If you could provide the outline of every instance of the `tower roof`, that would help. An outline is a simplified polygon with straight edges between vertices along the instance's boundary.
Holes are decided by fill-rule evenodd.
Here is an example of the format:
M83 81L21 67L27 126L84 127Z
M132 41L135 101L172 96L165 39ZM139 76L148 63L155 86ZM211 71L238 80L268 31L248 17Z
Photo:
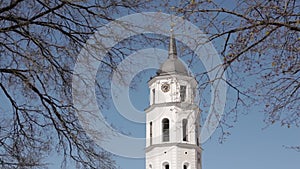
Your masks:
M175 37L174 36L173 31L171 28L171 32L169 45L168 58L161 66L160 71L157 73L160 75L164 75L177 74L184 75L188 76L189 75L187 69L183 63L182 63L180 59L178 59L176 45Z
M171 32L169 44L169 49L168 58L171 59L177 59L177 54L176 43L173 31L171 28Z

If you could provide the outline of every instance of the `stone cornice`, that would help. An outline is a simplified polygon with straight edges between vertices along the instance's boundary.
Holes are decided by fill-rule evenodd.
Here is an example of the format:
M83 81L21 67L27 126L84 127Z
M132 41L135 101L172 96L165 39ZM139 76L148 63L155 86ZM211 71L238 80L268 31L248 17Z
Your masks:
M150 105L148 108L147 108L143 110L147 113L155 108L160 107L176 106L177 107L183 110L196 110L200 112L201 111L199 107L197 105L188 103L180 102L168 102L166 103L159 103Z
M203 149L200 147L194 144L182 143L163 143L161 144L154 144L150 146L148 146L145 150L145 152L148 152L157 147L168 147L175 146L183 148L194 149L195 149L199 152L201 152Z
M195 85L197 85L197 83L198 83L194 77L190 76L186 76L178 74L171 75L167 74L163 75L157 75L149 79L148 84L148 86L151 86L154 82L158 80L167 79L174 78L174 77L178 79L190 81L191 82Z

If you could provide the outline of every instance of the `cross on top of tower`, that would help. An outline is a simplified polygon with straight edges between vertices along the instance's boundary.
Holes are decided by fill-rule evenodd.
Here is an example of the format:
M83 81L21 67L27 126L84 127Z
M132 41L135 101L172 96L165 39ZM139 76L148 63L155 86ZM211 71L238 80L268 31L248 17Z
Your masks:
M169 49L168 58L171 59L177 59L177 53L176 44L173 28L171 24L170 36Z

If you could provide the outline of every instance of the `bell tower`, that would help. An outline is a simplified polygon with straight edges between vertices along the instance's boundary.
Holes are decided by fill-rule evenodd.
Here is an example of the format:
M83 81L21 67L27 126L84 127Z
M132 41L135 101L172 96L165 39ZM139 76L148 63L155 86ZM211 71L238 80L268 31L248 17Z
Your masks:
M145 110L146 114L146 169L201 169L201 148L199 142L199 127L200 109L195 103L195 101L197 82L194 77L190 74L185 66L177 56L176 43L173 32L171 31L169 46L168 58L161 66L156 76L150 79L148 83L150 91L150 106Z

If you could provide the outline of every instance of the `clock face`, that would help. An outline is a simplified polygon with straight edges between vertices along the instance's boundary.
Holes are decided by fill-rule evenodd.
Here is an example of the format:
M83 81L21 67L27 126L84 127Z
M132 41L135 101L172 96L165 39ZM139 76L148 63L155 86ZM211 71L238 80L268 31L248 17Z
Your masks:
M170 89L170 85L167 83L163 83L161 86L161 90L164 92L168 92Z

